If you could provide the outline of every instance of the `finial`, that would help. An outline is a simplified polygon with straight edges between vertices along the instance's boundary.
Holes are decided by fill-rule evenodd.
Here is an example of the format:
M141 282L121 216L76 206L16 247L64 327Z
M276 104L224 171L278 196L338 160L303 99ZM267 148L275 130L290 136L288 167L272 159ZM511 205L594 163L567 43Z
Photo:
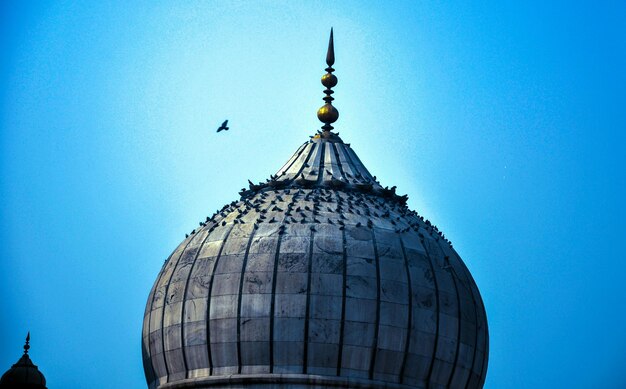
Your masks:
M332 66L335 62L334 53L333 32L333 28L331 27L330 37L329 40L329 44L327 52L326 62L328 66Z
M332 67L335 60L334 53L333 30L331 27L328 49L326 58L326 62L328 66L326 69L327 73L322 76L321 82L327 88L323 91L326 95L323 99L326 103L318 110L317 115L319 120L325 124L321 127L325 134L328 134L334 127L330 124L335 122L338 118L339 114L336 108L331 103L335 99L331 96L334 92L330 89L337 85L337 77L331 73L335 70Z
M25 344L24 347L24 354L28 354L28 351L30 347L29 343L30 337L30 332L27 333Z

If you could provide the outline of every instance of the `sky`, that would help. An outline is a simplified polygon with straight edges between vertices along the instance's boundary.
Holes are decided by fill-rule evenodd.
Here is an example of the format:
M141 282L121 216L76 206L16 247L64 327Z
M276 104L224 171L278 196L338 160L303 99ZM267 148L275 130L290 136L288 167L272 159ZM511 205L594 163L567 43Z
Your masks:
M142 316L149 291L166 257L198 222L237 197L248 180L265 181L321 126L315 114L323 96L321 82L330 26L334 27L337 85L334 103L341 115L335 127L383 185L397 185L399 194L409 194L408 206L435 223L450 239L475 278L487 309L491 351L485 388L626 388L626 295L624 243L626 239L626 5L620 1L352 2L198 2L4 1L0 6L0 368L4 371L20 357L26 331L31 331L31 357L47 377L49 388L146 388L141 359ZM218 135L214 130L227 118L231 129Z

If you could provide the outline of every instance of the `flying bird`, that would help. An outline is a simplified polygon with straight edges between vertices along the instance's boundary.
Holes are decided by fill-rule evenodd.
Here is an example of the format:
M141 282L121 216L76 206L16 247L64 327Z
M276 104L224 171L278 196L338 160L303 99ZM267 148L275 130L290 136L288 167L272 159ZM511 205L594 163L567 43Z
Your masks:
M228 121L229 120L225 120L217 130L218 134L221 131L225 130L225 131L229 130L229 127L227 127Z

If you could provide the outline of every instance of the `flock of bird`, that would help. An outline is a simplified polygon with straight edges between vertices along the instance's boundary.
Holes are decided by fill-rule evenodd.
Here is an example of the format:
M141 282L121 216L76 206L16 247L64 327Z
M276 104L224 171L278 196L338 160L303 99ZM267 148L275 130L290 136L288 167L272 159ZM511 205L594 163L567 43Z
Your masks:
M310 189L296 188L290 188L281 190L267 190L259 191L254 195L226 205L204 221L199 223L199 227L209 227L208 232L212 232L216 228L227 224L227 216L235 211L235 219L228 218L234 224L247 224L242 218L251 211L255 211L257 220L248 220L256 230L263 223L281 223L279 234L285 233L286 224L309 224L312 231L321 223L336 225L341 231L348 225L372 229L374 224L371 218L379 218L390 223L391 230L397 233L405 233L411 230L420 233L425 232L446 242L452 247L452 243L429 221L408 208L405 203L391 202L379 196L369 196L358 192L334 191L321 188ZM190 234L186 234L186 239L198 231L194 229ZM283 196L292 197L288 201ZM350 214L356 216L345 217Z
M396 196L399 200L400 205L403 210L402 215L411 214L418 217L425 224L427 229L429 228L431 233L434 233L440 237L451 246L451 242L428 220L423 218L413 211L409 211L406 207L406 196ZM218 210L213 216L207 217L205 222L201 222L198 224L202 227L206 226L208 222L215 220L215 217L219 215L225 217L224 211L236 209L234 201L233 203L226 205L222 210ZM407 227L402 229L398 228L394 229L396 233L401 233L406 232L411 229L418 231L419 227L418 223L410 223ZM336 222L340 225L340 229L343 229L345 216L342 214L341 199L339 205L335 211L339 213L339 220ZM255 192L260 192L260 189L265 189L263 184L255 185L249 180L250 187L250 191ZM227 131L229 130L228 123L228 118L219 126L216 132ZM242 198L246 207L246 211L252 208L257 209L257 206L252 206L247 199ZM315 217L318 205L316 203L313 214L313 221L319 223L319 222ZM379 215L384 218L389 218L389 211L387 211ZM384 189L395 195L395 185L392 189L386 188ZM291 216L290 213L292 204L289 204L286 216ZM372 221L368 219L367 227L372 228L373 226ZM275 180L277 177L272 176L269 181ZM261 199L265 198L265 193L261 193ZM274 218L268 221L270 223L276 222ZM332 220L328 219L328 224L334 224ZM191 235L196 234L195 228L191 233ZM247 212L241 212L238 208L237 210L244 215ZM393 219L391 224L396 225L396 223ZM356 227L360 227L361 223L357 223ZM283 223L290 223L287 219ZM225 225L225 221L222 221L221 225ZM295 222L297 221L292 217L292 221ZM189 237L189 234L185 234L186 238ZM244 188L241 192L247 192ZM303 221L306 219L303 214ZM332 173L327 171L327 175ZM264 220L259 220L256 222L261 222ZM215 224L211 230L217 226ZM374 181L376 182L376 177L374 177ZM274 200L272 203L277 204ZM286 193L290 193L288 189ZM276 196L281 200L280 196ZM275 206L273 210L277 210ZM331 208L327 208L330 212ZM369 211L367 211L368 217L369 215ZM300 188L299 193L302 193ZM401 219L398 216L398 221ZM359 211L356 212L360 215ZM298 208L297 211L301 211ZM284 225L282 226L284 230ZM380 216L375 214L373 215Z

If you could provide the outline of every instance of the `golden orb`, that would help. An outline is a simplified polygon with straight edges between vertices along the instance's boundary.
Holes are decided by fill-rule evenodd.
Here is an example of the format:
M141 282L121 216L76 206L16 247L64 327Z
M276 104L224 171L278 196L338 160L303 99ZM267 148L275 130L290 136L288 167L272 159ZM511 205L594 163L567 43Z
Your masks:
M339 116L339 112L335 107L328 103L318 109L317 116L320 121L324 123L333 123L337 120Z
M336 76L330 73L327 73L322 76L321 81L321 82L325 87L330 88L336 86L338 81Z

